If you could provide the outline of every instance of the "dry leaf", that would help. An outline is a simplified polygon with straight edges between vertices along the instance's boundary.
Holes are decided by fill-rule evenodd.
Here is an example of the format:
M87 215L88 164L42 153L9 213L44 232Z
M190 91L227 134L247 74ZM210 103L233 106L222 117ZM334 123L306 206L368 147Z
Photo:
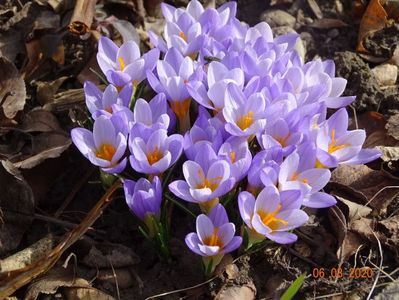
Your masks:
M340 260L340 262L344 262L348 260L352 255L354 255L359 248L364 242L362 240L359 236L359 235L349 230L346 235L344 240L342 243L341 247L338 249L337 254Z
M333 232L334 233L337 240L338 249L339 248L340 248L346 236L347 232L347 222L346 218L344 214L338 206L333 206L328 209L328 218L330 222L329 222ZM339 252L338 254L338 258L342 257Z
M120 34L122 36L123 42L126 42L131 40L135 42L136 42L136 44L140 45L140 38L137 32L135 27L129 22L125 20L121 20L117 19L111 22L112 25Z
M45 82L40 81L36 81L35 84L37 86L37 90L36 94L38 102L42 105L44 105L53 101L54 100L54 96L57 92L60 87L69 77L65 76L63 76L53 81Z
M382 171L378 170L378 171L372 169L364 165L356 165L352 166L340 165L332 172L331 182L340 184L343 187L347 186L363 195L364 198L357 197L352 201L356 201L362 204L367 204L373 209L376 214L384 213L389 204L392 202L399 193L399 189L386 189L379 193L378 192L387 186L393 186L397 185L397 180L389 176Z
M380 157L383 161L387 162L391 161L395 161L399 160L399 147L391 147L377 146L378 149L382 152L382 156Z
M97 268L110 268L111 266L115 268L129 267L134 265L140 262L140 258L133 252L131 248L118 244L104 243L106 244L98 244L92 247L87 255L83 258L82 262L90 267Z
M0 272L6 272L19 269L31 264L41 258L45 255L53 248L55 240L52 235L48 235L30 246L4 259L0 260Z
M338 196L335 196L338 200L348 207L348 216L347 218L349 223L355 220L359 219L363 217L366 217L371 213L372 209L364 205L360 205L356 203L343 198Z
M3 214L0 219L0 223L4 223L0 227L0 257L14 249L19 245L20 241L26 230L31 224L35 201L34 202L33 194L31 189L19 172L9 161L1 161L0 168L0 207ZM21 219L21 212L25 216Z
M40 294L44 294L48 295L51 294L55 294L60 287L84 287L91 288L91 285L86 280L79 278L75 278L75 274L72 270L63 268L62 267L58 267L51 270L44 276L35 281L29 286L24 299L36 300Z
M32 143L31 147L27 148L27 154L23 154L19 156L11 160L17 168L29 169L39 164L46 159L50 158L54 158L59 156L71 145L71 141L69 136L62 132L44 132L32 137Z
M399 299L399 283L397 282L393 282L389 284L386 287L374 297L374 300L394 300Z
M361 52L367 52L363 45L363 41L367 36L376 31L380 30L384 28L387 22L387 17L388 17L387 13L381 4L379 0L371 0L368 5L364 14L361 20L360 27L359 25L358 43L356 51Z
M29 112L25 115L23 120L20 126L19 125L17 129L27 133L32 132L44 132L57 131L61 131L58 120L52 113L42 109L34 109Z
M115 298L101 291L91 287L71 287L65 289L64 292L65 295L67 300L90 300L94 299L99 300L115 300Z
M18 111L22 110L25 104L26 96L26 90L24 81L20 75L14 64L5 58L0 56L0 103L2 107L4 115L10 119L14 118Z
M318 19L322 19L323 18L323 14L319 6L316 1L317 0L307 0L307 2L309 6L314 14Z

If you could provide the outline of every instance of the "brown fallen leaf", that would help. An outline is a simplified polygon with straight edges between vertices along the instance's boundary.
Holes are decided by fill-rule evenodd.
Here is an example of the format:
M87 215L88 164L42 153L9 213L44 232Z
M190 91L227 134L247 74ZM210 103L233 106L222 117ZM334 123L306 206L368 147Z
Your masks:
M341 263L346 261L353 255L358 251L359 247L365 243L360 237L357 233L355 233L350 230L349 230L346 235L340 247L337 251L337 255L339 258Z
M309 6L314 14L318 19L322 19L323 18L323 14L316 0L307 0L307 2Z
M117 268L129 267L135 265L140 262L140 258L132 251L132 249L125 246L118 244L105 243L101 244L93 245L88 254L83 258L82 263L90 267L97 268L108 268L112 267Z
M67 76L63 76L55 80L47 82L37 81L33 84L35 84L37 88L37 90L36 94L38 102L42 105L44 105L53 101L55 95L60 87L69 77Z
M22 110L24 108L26 97L26 92L25 83L18 71L12 62L3 57L0 57L0 104L2 108L2 112L4 116L10 119L14 118L18 111Z
M120 289L124 289L129 287L133 285L136 281L135 277L129 269L130 268L117 268L113 269L108 269L100 270L97 275L96 278L98 281L105 282L109 283L113 285L117 285Z
M99 290L92 287L69 287L64 290L64 294L65 294L67 300L89 300L93 299L100 300L115 300L115 298Z
M366 204L373 209L373 214L384 214L388 206L396 197L399 193L399 189L383 189L387 186L397 186L397 179L389 176L380 170L374 170L364 165L357 165L351 166L341 165L332 172L331 182L338 184L344 188L349 187L364 196L359 198L356 194L352 200L360 204ZM338 185L335 190L339 191Z
M24 249L12 255L0 260L0 272L5 272L15 270L26 267L27 265L31 264L41 258L53 248L55 241L54 236L50 234L35 243Z
M59 259L64 252L73 244L82 237L88 229L97 219L112 200L113 193L121 186L121 182L118 180L113 185L104 195L90 211L78 226L64 236L55 248L45 257L32 264L29 265L24 268L4 273L0 273L0 299L7 297L14 293L16 290L32 281L34 279L50 270ZM70 298L74 300L78 298Z
M356 50L358 52L367 52L363 45L363 41L367 36L376 31L383 29L387 23L387 19L388 15L384 8L381 4L380 0L371 0L368 5L360 23L358 37L358 44Z
M44 132L39 134L32 137L32 144L29 148L28 144L25 148L26 148L27 154L23 154L12 159L13 164L18 168L28 169L33 167L39 164L45 160L49 158L54 158L60 156L71 144L70 136L63 132Z
M337 199L348 208L348 215L347 217L348 223L352 222L363 217L366 217L371 213L372 209L364 205L361 205L341 197L335 195L336 199Z
M42 132L61 131L61 128L57 119L52 113L42 109L34 109L25 114L20 126L18 126L18 130L20 130L26 133L33 132Z
M345 215L337 205L333 206L328 209L328 215L329 223L337 241L337 247L338 249L342 249L342 244L346 237L348 229L347 228L347 221ZM342 253L337 252L337 256L341 263L342 263Z
M14 250L19 244L25 232L30 225L33 218L34 207L35 203L31 189L19 172L9 161L2 160L0 166L0 207L3 212L0 221L2 223L0 227L0 257ZM19 214L14 214L11 212L18 212L23 213L27 216L21 219Z

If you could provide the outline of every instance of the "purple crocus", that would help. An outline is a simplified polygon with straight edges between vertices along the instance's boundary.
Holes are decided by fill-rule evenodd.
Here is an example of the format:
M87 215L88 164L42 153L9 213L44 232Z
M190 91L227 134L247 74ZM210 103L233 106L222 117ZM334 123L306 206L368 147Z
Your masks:
M177 161L182 152L183 137L178 134L174 134L168 137L166 129L158 129L151 134L150 136L145 138L137 136L130 135L129 140L129 148L132 155L130 157L130 163L133 169L138 172L152 175L156 174L157 175L162 173Z
M94 123L93 132L92 132L84 128L74 128L71 132L72 141L83 155L93 164L100 167L104 172L111 173L120 173L125 169L126 163L126 158L123 158L127 145L127 140L125 135L117 130L113 121L105 116L99 116Z
M137 182L130 180L124 180L124 187L125 197L127 204L133 213L141 220L145 223L149 230L150 236L152 236L155 234L155 230L153 222L153 217L155 220L159 220L160 216L162 196L162 188L160 180L156 175L151 182L144 178L140 178Z
M287 157L286 157L281 165L278 180L278 186L280 190L284 190L297 189L302 191L303 201L303 205L308 207L319 208L328 207L333 205L337 202L334 197L328 194L319 191L330 181L331 173L328 169L320 168L306 168L309 161L316 161L311 152L304 152L299 155L298 152L294 152Z
M225 130L235 136L240 136L249 138L252 135L260 133L264 128L266 124L266 120L264 117L265 105L266 103L262 93L256 93L247 98L241 90L234 84L229 84L226 93L226 104L223 110L223 115L226 121Z
M187 246L195 253L203 257L203 260L207 269L210 268L212 273L217 264L218 265L224 255L237 249L242 244L242 238L239 236L235 236L235 225L228 222L226 211L222 205L218 203L211 211L208 216L204 214L199 215L196 220L196 231L188 234L185 239Z
M108 81L120 89L127 84L131 83L136 87L146 76L146 71L154 68L159 56L159 49L152 49L142 56L141 57L139 46L133 41L127 41L119 48L113 41L106 37L102 36L99 41L98 47L97 60L101 69L106 76Z
M190 202L198 203L204 211L208 211L218 203L218 197L222 196L230 191L235 184L235 180L232 176L229 163L222 159L218 158L211 146L207 143L204 143L199 150L194 161L190 160L183 163L183 173L185 180L178 180L169 184L169 188L172 193L183 200Z
M191 99L186 87L187 83L193 80L200 80L202 71L196 67L196 65L189 56L185 58L174 48L170 48L166 54L164 60L159 60L156 67L157 75L156 77L152 72L147 72L148 81L152 88L158 93L164 93L167 99L170 103L171 108L178 118L181 126L185 125L184 131L189 130L189 110Z
M283 244L293 243L298 239L295 234L287 232L300 226L307 222L308 218L307 214L300 209L302 201L301 192L297 190L284 191L279 193L276 187L272 186L266 186L259 194L256 199L251 193L245 191L240 193L238 197L239 210L242 218L248 228L249 238L249 244L253 244L262 241L265 237L278 243Z
M318 154L318 159L316 163L318 167L336 167L339 163L344 164L363 164L376 159L381 155L380 151L376 149L362 149L362 146L365 140L366 135L364 130L356 130L348 131L348 114L345 108L341 108L330 117L323 125L318 132L316 142L319 151Z
M111 116L114 111L117 111L129 106L130 101L132 94L132 85L126 85L119 93L116 87L112 85L108 85L103 92L95 85L91 81L86 81L84 85L84 89L85 95L86 105L94 120L101 115Z
M218 153L218 156L225 159L230 164L231 168L231 172L238 183L241 180L246 176L249 169L251 165L252 157L251 153L249 149L247 140L245 138L235 137L233 136L226 140L221 146Z
M148 102L141 98L136 100L133 113L134 117L134 125L132 131L132 136L150 136L152 132L158 129L168 129L170 123L170 119L167 110L168 108L165 95L161 93L156 95L152 100Z

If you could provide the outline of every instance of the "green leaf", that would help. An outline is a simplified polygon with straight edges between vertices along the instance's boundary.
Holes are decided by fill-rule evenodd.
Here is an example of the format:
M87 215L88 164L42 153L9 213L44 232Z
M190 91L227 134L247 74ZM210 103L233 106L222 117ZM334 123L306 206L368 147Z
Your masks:
M306 273L303 273L296 279L284 293L281 297L280 300L291 300L296 294L302 285L306 276Z

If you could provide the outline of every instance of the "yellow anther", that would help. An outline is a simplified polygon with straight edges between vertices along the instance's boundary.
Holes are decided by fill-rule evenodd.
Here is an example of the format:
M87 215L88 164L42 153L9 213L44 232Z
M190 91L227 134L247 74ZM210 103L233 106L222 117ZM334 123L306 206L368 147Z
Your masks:
M147 154L147 159L150 165L152 165L159 161L159 160L163 158L163 154L159 149L157 146L153 151Z
M243 116L239 119L237 121L237 125L241 130L245 130L246 129L252 125L254 121L253 118L253 111L249 111L248 113Z
M116 150L114 146L110 144L104 143L99 148L96 153L96 157L109 161L111 161L116 151Z
M118 58L120 69L122 72L125 68L126 67L124 59L121 57Z

